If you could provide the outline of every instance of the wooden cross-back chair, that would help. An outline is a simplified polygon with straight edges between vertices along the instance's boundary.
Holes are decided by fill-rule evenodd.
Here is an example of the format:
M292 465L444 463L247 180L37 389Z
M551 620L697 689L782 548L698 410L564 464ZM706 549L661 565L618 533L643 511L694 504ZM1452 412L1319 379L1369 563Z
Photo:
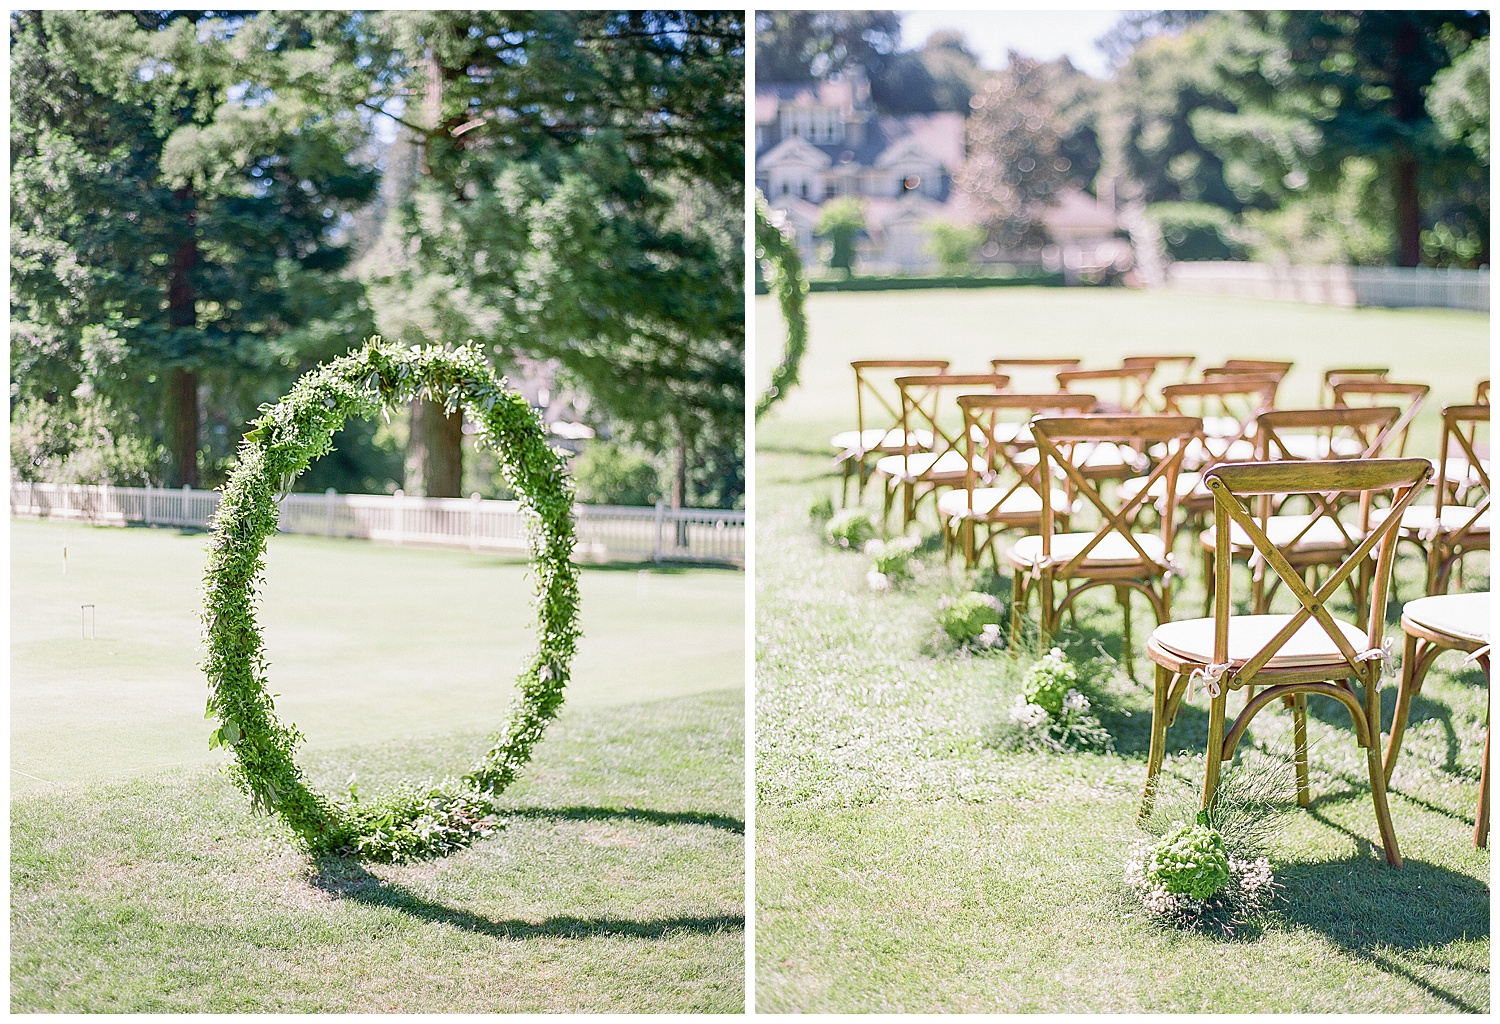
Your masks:
M1003 357L990 360L991 373L1008 375L1011 379L1011 388L1033 393L1048 390L1055 386L1056 372L1076 370L1082 365L1082 359L1074 357Z
M1320 404L1326 405L1334 403L1334 388L1340 383L1363 380L1383 380L1388 378L1390 370L1384 367L1335 367L1324 370L1322 385L1320 389Z
M1256 461L1305 466L1375 458L1381 454L1380 444L1400 412L1392 407L1373 407L1267 411L1256 418ZM1351 504L1346 492L1332 491L1322 495L1302 491L1283 496L1268 492L1257 497L1256 512L1260 526L1280 548L1284 559L1305 575L1341 562L1345 554L1356 546L1368 530L1371 520L1371 505L1360 502L1355 523L1341 516ZM1280 581L1276 574L1267 575L1264 559L1256 557L1252 537L1236 526L1229 531L1229 550L1234 560L1249 561L1252 572L1252 611L1264 615ZM1206 531L1200 535L1206 593L1204 614L1208 614L1217 595L1216 576L1231 572L1232 562L1218 559L1216 536ZM1357 621L1363 621L1370 580L1368 565L1348 581ZM1306 513L1286 512L1288 497L1306 500L1310 507ZM1307 437L1313 438L1314 456L1305 456Z
M1274 380L1279 387L1289 370L1281 367L1289 367L1290 364L1276 363L1267 366L1253 367L1226 365L1210 367L1205 367L1201 372L1204 381L1236 377L1268 377Z
M1166 746L1166 732L1196 684L1205 688L1211 700L1202 808L1214 806L1223 762L1230 760L1254 716L1272 701L1291 700L1298 803L1310 806L1307 765L1306 701L1309 694L1331 697L1348 708L1359 745L1363 747L1385 859L1398 868L1402 861L1386 799L1386 781L1380 751L1380 685L1383 664L1390 656L1384 644L1385 607L1396 545L1394 522L1369 531L1315 591L1262 528L1245 500L1304 493L1313 496L1336 492L1357 496L1363 506L1377 493L1389 492L1399 517L1432 475L1431 464L1422 458L1312 463L1262 463L1222 465L1207 472L1208 485L1215 498L1214 533L1220 559L1228 563L1234 526L1247 534L1259 555L1297 597L1298 609L1290 615L1232 615L1229 574L1218 576L1214 617L1175 621L1156 628L1147 649L1156 666L1152 728L1142 815L1150 812ZM1373 582L1374 610L1363 628L1334 617L1327 604L1336 591L1375 555ZM1258 687L1226 732L1226 704L1230 690Z
M1380 447L1381 453L1393 457L1404 457L1409 430L1416 416L1423 406L1431 388L1424 384L1368 379L1339 379L1333 386L1333 405L1338 406L1375 405L1393 405L1401 411L1397 420L1389 427Z
M1419 547L1427 564L1426 594L1430 596L1447 593L1454 568L1461 565L1464 555L1474 551L1488 551L1491 496L1487 461L1478 454L1478 445L1488 432L1489 405L1449 405L1442 409L1441 451L1458 453L1438 460L1431 504L1412 505L1402 516L1398 537ZM1475 504L1459 503L1457 495L1464 492ZM1377 509L1372 518L1383 519L1390 513Z
M968 462L962 442L963 431L955 421L953 401L955 391L970 392L985 389L1000 391L1007 386L1009 378L1002 374L945 374L899 376L896 381L900 396L900 429L910 438L919 430L930 433L934 441L926 452L913 447L898 454L887 455L876 461L874 472L883 478L883 498L882 527L887 526L897 491L902 493L902 530L913 521L920 501L944 486L962 486Z
M934 441L929 431L922 431L913 436L904 436L901 427L900 395L894 383L894 377L915 373L941 374L947 371L949 361L941 359L870 359L851 362L856 384L856 429L835 434L831 442L838 453L834 461L842 470L841 504L846 504L850 476L858 476L857 495L861 501L870 473L868 459L899 452L928 450Z
M1251 461L1256 458L1255 433L1256 418L1274 405L1278 382L1270 376L1245 375L1220 378L1205 382L1170 385L1162 389L1165 414L1197 416L1203 423L1203 433L1187 445L1183 458L1182 470L1177 479L1177 501L1179 509L1193 519L1209 510L1213 500L1202 480L1202 473L1213 466L1225 462ZM1146 484L1144 476L1122 480L1120 494L1128 499ZM1160 480L1151 487L1150 497L1161 508L1164 484Z
M1235 358L1226 360L1221 364L1222 368L1245 372L1274 374L1283 377L1288 374L1294 365L1292 361L1271 360L1252 358Z
M1095 369L1063 370L1056 374L1059 389L1068 392L1084 391L1104 394L1099 399L1099 408L1107 413L1137 414L1146 410L1148 396L1147 391L1154 369L1149 366L1118 367ZM1110 388L1115 397L1110 397Z
M963 433L969 458L963 487L947 491L938 498L939 516L944 528L945 554L953 546L961 546L967 568L972 568L988 549L998 573L1000 566L994 540L999 533L1012 529L1040 529L1042 510L1042 470L1039 459L1018 459L1019 452L1035 450L1028 423L1037 414L1088 413L1097 403L1092 395L1056 393L1036 394L1007 393L959 395L958 402L964 416ZM1052 506L1065 527L1071 504L1070 488L1052 489ZM976 546L977 528L985 527L984 541Z
M1096 510L1100 524L1092 530L1057 532L1058 510L1052 505L1052 488L1042 489L1043 509L1040 533L1019 539L1005 556L1014 571L1011 636L1019 636L1020 622L1033 592L1039 596L1042 643L1054 634L1062 613L1084 592L1101 586L1113 587L1124 618L1124 657L1128 669L1132 663L1132 634L1129 597L1132 590L1146 595L1158 624L1170 618L1169 575L1177 571L1172 552L1175 534L1174 495L1184 447L1201 429L1201 421L1189 416L1091 414L1055 417L1039 417L1032 421L1032 434L1039 452L1042 479L1050 479L1059 468L1076 496L1075 505ZM1134 445L1164 444L1167 448L1148 479L1165 481L1166 510L1155 533L1139 532L1139 518L1148 505L1145 490L1130 499L1106 501L1095 481L1080 469L1081 449L1103 442ZM1058 602L1056 588L1060 586L1064 594Z
M1489 403L1490 379L1484 379L1478 382L1476 389L1475 404L1488 405Z
M1158 399L1163 388L1169 384L1185 383L1189 378L1197 357L1190 355L1147 355L1124 357L1122 367L1127 369L1148 368L1153 372L1147 383L1146 411L1164 411ZM1164 374L1172 378L1168 383L1157 378Z

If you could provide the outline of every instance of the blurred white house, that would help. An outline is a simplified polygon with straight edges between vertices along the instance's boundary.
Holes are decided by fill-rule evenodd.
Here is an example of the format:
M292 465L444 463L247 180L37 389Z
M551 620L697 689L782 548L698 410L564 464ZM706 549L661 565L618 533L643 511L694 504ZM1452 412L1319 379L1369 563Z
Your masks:
M899 116L879 114L872 102L868 80L858 70L824 82L758 86L755 95L755 181L786 229L794 231L805 266L819 266L814 235L822 204L841 196L858 196L864 201L866 236L859 244L859 269L865 273L922 273L935 269L938 261L928 248L933 224L973 225L981 222L981 215L952 184L966 157L965 116L952 112ZM1128 263L1129 244L1118 238L1120 225L1111 206L1082 192L1068 191L1042 216L1056 244L1041 258L1057 269L1108 264ZM991 259L1014 258L990 248L984 255Z

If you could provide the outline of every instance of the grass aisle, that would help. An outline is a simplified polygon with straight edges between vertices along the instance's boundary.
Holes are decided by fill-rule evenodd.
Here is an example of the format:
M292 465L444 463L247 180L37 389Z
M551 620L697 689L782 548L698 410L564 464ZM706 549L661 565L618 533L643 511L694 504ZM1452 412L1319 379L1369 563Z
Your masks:
M883 595L866 589L867 558L823 545L807 514L813 500L838 491L827 456L808 456L808 425L782 422L765 432L791 449L757 453L757 1005L762 1012L919 1011L1279 1012L1284 1011L1488 1011L1489 857L1470 845L1485 708L1482 676L1451 657L1438 661L1419 700L1393 783L1392 812L1408 866L1391 871L1371 843L1379 839L1359 750L1341 706L1310 701L1313 807L1288 811L1270 853L1287 898L1265 927L1228 940L1161 930L1127 904L1121 876L1145 769L1151 704L1149 690L1112 673L1103 720L1115 738L1114 754L1039 755L1000 751L991 738L1018 692L1024 661L1005 654L973 657L937 653L931 643L937 599L967 589L963 573L932 554L915 583ZM1200 783L1207 713L1203 699L1184 709L1169 735L1170 775L1188 801ZM1080 610L1080 631L1067 642L1073 660L1117 654L1118 614L1111 599ZM1277 750L1291 718L1268 710L1258 717L1246 742ZM1192 609L1202 597L1195 582L1177 606ZM1395 702L1393 685L1385 691L1385 725ZM1150 630L1143 613L1137 620L1138 645Z
M397 867L311 860L294 852L268 819L250 816L244 797L211 767L157 771L130 781L55 785L15 797L12 807L11 1007L15 1012L270 1011L322 1012L661 1011L738 1012L744 1004L743 702L738 690L722 691L612 707L567 707L539 748L536 760L506 795L508 825L493 838L439 861ZM308 752L305 762L321 786L340 786L350 760L360 761L362 791L473 759L484 738L476 733Z

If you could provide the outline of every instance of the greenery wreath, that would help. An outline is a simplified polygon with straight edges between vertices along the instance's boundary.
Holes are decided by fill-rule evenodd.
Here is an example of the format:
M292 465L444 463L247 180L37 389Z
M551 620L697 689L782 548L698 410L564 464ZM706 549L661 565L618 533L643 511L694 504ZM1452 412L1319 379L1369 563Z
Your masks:
M757 421L797 383L800 363L806 347L807 329L804 307L804 299L807 289L795 240L787 238L771 219L771 211L763 195L757 191L755 207L755 231L757 258L769 266L768 287L776 296L787 330L787 340L783 359L773 372L770 385L757 401L755 415Z
M541 425L526 399L496 376L477 348L399 348L374 337L360 350L325 363L302 377L280 403L267 405L244 438L216 514L205 582L206 675L210 689L206 717L219 719L209 747L227 747L235 757L227 769L258 810L279 815L311 853L344 852L384 862L436 856L464 846L498 827L492 800L513 780L560 706L579 632L571 484L562 459L548 447ZM352 787L347 800L336 800L311 790L294 758L301 732L279 721L265 680L266 662L254 611L257 583L263 572L265 542L278 526L278 497L311 462L331 450L333 433L352 415L370 416L382 407L410 402L419 396L444 403L450 413L462 407L498 453L506 479L518 495L530 526L531 571L537 590L537 646L519 677L519 692L486 755L465 775L424 789L408 784L380 801L361 803Z

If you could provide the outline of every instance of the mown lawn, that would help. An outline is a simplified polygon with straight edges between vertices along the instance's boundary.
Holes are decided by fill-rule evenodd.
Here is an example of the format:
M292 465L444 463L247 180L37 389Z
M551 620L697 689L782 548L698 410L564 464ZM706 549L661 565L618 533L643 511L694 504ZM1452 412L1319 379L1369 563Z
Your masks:
M14 1012L743 1011L745 995L743 621L744 576L734 572L589 569L583 574L584 639L566 706L502 806L505 828L469 849L437 861L391 867L306 857L217 770L225 755L208 751L195 627L203 535L13 524L11 1007ZM484 556L277 537L262 607L279 707L310 736L300 760L321 789L340 792L355 773L361 794L461 770L476 759L499 717L528 638L524 565ZM98 639L81 639L78 602L96 598ZM61 576L61 542L69 543L69 572Z
M930 550L915 582L886 594L867 590L867 558L826 546L808 515L809 505L839 488L823 443L843 408L831 396L852 390L848 359L899 352L900 309L828 306L814 295L808 386L764 421L757 445L756 940L759 1011L1317 1012L1486 1012L1489 1007L1489 855L1471 845L1486 705L1483 677L1456 654L1440 658L1418 700L1392 785L1391 808L1407 867L1384 865L1364 768L1346 713L1330 701L1310 700L1313 807L1299 811L1286 790L1270 853L1284 897L1267 919L1229 939L1164 930L1132 906L1121 879L1144 774L1151 708L1149 664L1139 659L1134 683L1119 666L1119 614L1111 598L1086 604L1060 644L1100 675L1113 753L1033 754L1003 750L996 740L1029 656L953 654L934 641L936 602L978 583L1005 597L1009 581L968 574ZM1324 309L1270 305L1259 322L1284 321L1273 345L1243 345L1249 311L1236 308L1199 327L1215 356L1310 352L1304 370L1315 382L1321 365L1383 360L1357 344L1334 346ZM1021 309L996 309L981 348L972 313L947 315L937 307L969 298L951 292L926 309L924 332L904 335L905 350L950 355L959 369L1001 352L1036 354L1019 341L1031 325ZM1482 319L1413 313L1433 370L1416 376L1463 398L1484 370ZM1200 695L1169 733L1168 799L1193 809L1207 730L1207 701ZM1289 748L1290 715L1267 709L1241 747L1250 762L1270 763ZM1139 341L1120 353L1190 348L1190 340L1145 342L1141 325L1121 321L1114 329ZM1194 572L1173 600L1179 615L1195 614L1203 592ZM1399 594L1416 597L1418 565L1405 561ZM1471 562L1466 587L1488 586L1483 558ZM1469 353L1467 372L1436 360ZM1151 624L1137 605L1138 650ZM1097 338L1089 342L1096 366L1108 361ZM1395 703L1393 684L1385 692L1385 726ZM1169 304L1179 325L1194 310ZM1196 567L1188 540L1178 558ZM1122 304L1156 298L1105 295ZM830 296L843 302L894 296ZM866 500L878 521L877 491ZM1066 324L1069 305L1052 310Z

